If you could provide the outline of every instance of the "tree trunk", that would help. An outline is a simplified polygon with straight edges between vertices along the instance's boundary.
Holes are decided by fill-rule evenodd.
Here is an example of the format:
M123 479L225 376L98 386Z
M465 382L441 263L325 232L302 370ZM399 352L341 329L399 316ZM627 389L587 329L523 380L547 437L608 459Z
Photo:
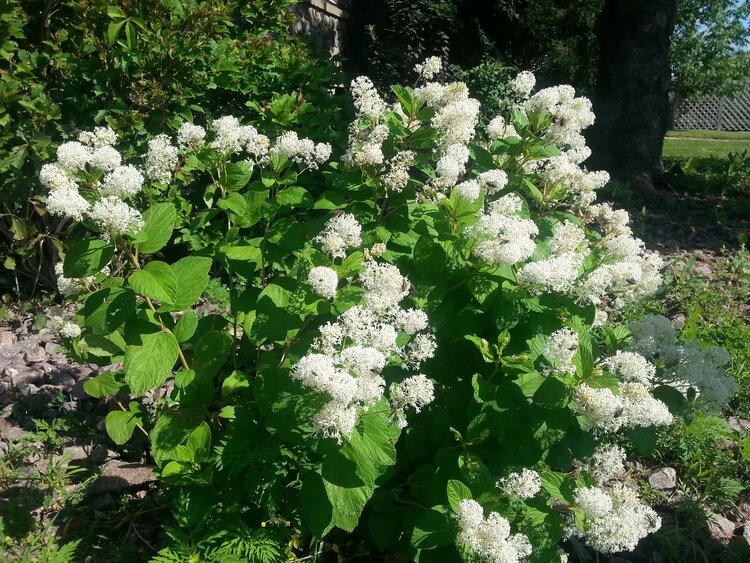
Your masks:
M596 90L593 100L596 121L589 139L593 153L590 163L592 167L609 171L613 179L635 183L646 188L652 188L662 175L661 153L670 118L670 104L668 96L670 80L669 47L677 12L677 0L606 0L597 27L600 51Z

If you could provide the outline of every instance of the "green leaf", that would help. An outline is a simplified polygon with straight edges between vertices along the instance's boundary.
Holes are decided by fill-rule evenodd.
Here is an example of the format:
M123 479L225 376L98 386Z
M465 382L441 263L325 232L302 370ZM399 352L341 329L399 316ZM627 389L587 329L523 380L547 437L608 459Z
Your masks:
M181 369L176 373L174 378L175 384L178 388L183 389L192 383L195 378L195 371L191 369Z
M142 335L142 344L138 346L129 346L126 352L124 362L125 380L134 395L140 395L152 389L160 387L166 380L178 357L179 346L174 336L166 331Z
M329 191L325 191L314 204L314 209L327 209L332 210L345 208L347 204L346 199L343 195L337 192Z
M333 510L327 495L327 492L320 474L316 472L310 472L304 477L300 494L300 498L302 511L301 517L304 528L314 537L321 538L333 527Z
M628 432L628 437L633 444L637 452L643 455L650 455L655 449L657 441L657 435L654 427L636 427L630 429Z
M84 320L84 327L90 329L92 333L101 335L110 334L116 330L136 313L136 296L132 289L120 287L107 287L93 293L86 300L80 312Z
M276 197L276 201L281 205L296 208L312 208L314 205L314 201L310 193L302 187L295 186L287 188L279 192Z
M134 272L128 279L128 283L133 290L140 295L168 304L174 302L177 296L177 279L171 267L166 263L159 261L151 261L142 270ZM180 295L184 290L180 286Z
M223 399L243 389L250 387L250 378L247 372L235 370L223 381L221 391Z
M140 253L146 254L155 253L165 246L171 237L176 217L176 211L174 205L168 202L162 202L152 206L143 214L144 226L136 237L137 248Z
M176 297L172 303L167 305L166 310L175 311L179 311L184 310L192 306L201 296L209 280L208 274L212 264L212 260L207 257L189 256L179 260L171 266L175 279L178 290L176 294Z
M107 433L116 445L124 445L132 436L133 432L137 425L138 420L133 412L126 411L112 411L107 414L105 421L105 426Z
M107 36L109 45L113 45L115 42L123 25L125 24L127 20L118 20L120 21L113 22L108 25L107 32Z
M179 445L174 449L179 461L183 461L191 463L198 463L204 460L210 451L211 437L210 427L206 422L202 422L199 426L190 433L184 445Z
M195 347L192 363L192 367L196 372L198 376L205 379L214 377L219 371L224 364L231 349L233 340L231 336L226 332L217 330L213 330L202 335Z
M228 211L241 218L243 218L247 212L248 204L244 197L237 193L231 193L226 198L218 199L217 206L221 209Z
M185 442L191 434L202 422L204 411L199 409L164 410L159 414L149 436L151 442L152 454L158 464L162 465L165 460L178 460L177 448Z
M417 520L412 534L411 541L412 546L421 550L428 550L452 544L455 541L457 532L457 524L448 507L442 505L438 505L423 513Z
M569 504L574 504L573 496L575 491L575 485L573 481L567 474L557 473L551 471L547 471L540 474L543 489L553 497Z
M119 392L123 385L115 379L115 372L107 371L93 378L86 380L83 384L84 391L89 395L95 398L104 398L115 394Z
M178 342L181 343L188 341L195 333L199 321L197 313L192 309L186 311L178 320L175 326L172 330L173 333Z
M84 239L73 244L66 254L63 265L63 273L65 277L72 278L83 278L94 275L101 271L112 259L114 248L111 244L101 239L96 238L94 239Z
M221 184L231 191L236 191L241 189L248 183L252 175L252 169L246 162L236 162L227 165L224 172L221 177Z
M447 496L450 507L456 513L458 513L458 507L461 501L465 499L473 499L471 491L463 482L457 480L449 479L447 485Z

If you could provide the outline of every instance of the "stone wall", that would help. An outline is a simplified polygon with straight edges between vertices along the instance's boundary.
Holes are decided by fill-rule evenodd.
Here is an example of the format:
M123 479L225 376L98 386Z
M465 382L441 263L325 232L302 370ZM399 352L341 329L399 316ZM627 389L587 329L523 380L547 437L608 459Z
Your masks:
M307 0L293 6L292 10L300 18L295 26L296 30L304 33L314 38L318 46L336 56L341 50L342 34L347 14L349 0Z

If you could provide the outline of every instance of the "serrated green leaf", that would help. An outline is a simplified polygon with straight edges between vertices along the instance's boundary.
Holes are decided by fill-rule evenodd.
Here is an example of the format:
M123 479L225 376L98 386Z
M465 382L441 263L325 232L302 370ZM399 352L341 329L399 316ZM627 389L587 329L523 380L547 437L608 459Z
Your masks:
M423 513L417 520L412 534L411 541L412 546L421 550L429 550L454 543L457 533L457 524L448 507L442 505L438 505Z
M166 331L142 335L142 344L138 346L129 346L125 354L124 366L125 374L125 380L134 395L140 395L152 389L160 387L166 380L178 357L179 346L174 336Z
M175 326L172 330L173 333L178 342L183 343L190 339L195 333L199 321L197 313L191 309L186 311L178 320Z
M176 217L176 210L173 204L168 202L162 202L151 206L143 215L144 225L136 237L136 244L139 252L143 254L155 253L165 246L171 237Z
M451 479L447 484L447 496L450 507L456 513L458 513L458 508L461 501L465 499L473 499L471 491L463 482Z
M168 264L160 261L151 261L143 269L135 272L128 279L128 283L133 290L140 295L167 304L173 303L176 299L177 295L177 279L172 269ZM180 295L183 291L182 286L180 288Z
M72 245L66 254L63 264L63 272L66 278L83 278L94 275L101 271L112 259L114 248L111 244L101 239L85 239L77 242Z
M209 280L208 274L212 264L212 260L208 257L188 256L171 265L171 269L174 275L178 289L179 289L173 302L167 305L166 309L172 311L179 311L184 310L192 306L201 296Z
M110 411L105 418L105 426L107 433L116 445L124 445L132 436L133 432L137 425L137 419L133 413L128 411Z
M93 378L86 380L83 384L84 391L89 395L95 398L104 398L116 394L124 385L115 379L115 372L107 371Z

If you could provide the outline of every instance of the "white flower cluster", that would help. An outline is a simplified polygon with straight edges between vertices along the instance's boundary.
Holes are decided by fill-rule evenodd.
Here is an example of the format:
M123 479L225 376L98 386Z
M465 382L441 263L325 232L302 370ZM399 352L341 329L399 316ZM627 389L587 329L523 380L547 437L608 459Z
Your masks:
M203 127L192 124L188 122L184 122L177 131L177 141L178 145L181 150L196 150L205 144L206 131Z
M412 151L406 150L398 153L387 161L389 169L382 177L383 184L389 191L400 192L406 187L409 179L408 169L414 164L416 153Z
M301 164L308 168L315 169L330 158L332 150L331 145L326 143L319 143L315 144L312 140L305 138L299 138L296 132L289 131L277 137L268 154L285 156L296 164ZM250 145L248 145L248 152L250 152Z
M424 361L432 357L436 348L434 336L428 332L428 318L421 310L400 308L399 302L407 295L409 284L396 267L390 264L367 261L359 277L364 303L348 309L333 322L320 327L320 334L313 344L313 351L300 359L292 368L291 377L313 391L327 394L331 400L313 417L312 424L319 435L340 440L351 435L359 414L385 397L386 382L380 373L387 364L418 369ZM418 373L391 385L389 399L394 418L401 428L406 425L405 410L412 408L418 411L434 399L434 386L427 377ZM331 256L344 258L347 249L359 246L361 227L351 215L338 215L329 220L323 232L316 239ZM316 292L328 298L334 298L338 281L337 272L325 266L311 269L308 279ZM400 335L409 342L400 346Z
M649 386L651 385L656 373L656 367L640 354L633 352L618 350L615 355L607 358L601 364L611 372L617 375L625 381L634 382Z
M51 316L49 324L50 328L58 333L62 338L71 339L76 339L80 337L82 330L80 326L74 322L63 319L61 316Z
M652 396L648 387L640 383L620 383L619 395L607 388L593 388L583 382L576 388L576 409L578 413L584 415L594 429L610 432L614 432L622 428L649 426L662 426L672 424L673 418L666 405L661 401Z
M96 276L91 276L84 278L68 278L63 274L63 262L58 262L55 266L55 273L57 277L57 285L59 293L65 297L79 294L85 287L93 282ZM105 266L100 273L104 273L105 275L109 275L109 266Z
M515 93L522 98L528 98L536 83L536 79L533 73L529 71L522 71L516 75L516 77L512 80L511 85Z
M541 489L542 485L540 476L536 471L528 469L523 469L522 471L511 474L499 480L496 485L501 489L504 494L515 496L521 499L529 499L534 497Z
M486 130L491 140L502 139L509 137L517 137L518 135L513 124L506 124L505 119L501 116L497 116L488 123Z
M605 487L585 487L577 490L574 497L576 505L584 512L586 518L583 530L572 531L577 535L583 536L589 545L598 551L604 553L612 553L634 550L640 540L647 535L659 529L661 525L661 520L654 510L642 503L636 492L620 483L614 483Z
M386 105L369 78L362 76L353 80L350 88L357 111L357 117L349 127L349 147L347 151L342 157L342 162L348 166L373 166L378 167L383 164L385 158L381 147L390 134L387 126L380 122L386 109Z
M161 134L148 141L148 150L145 156L145 171L147 176L153 180L167 185L172 179L173 174L178 161L178 149L173 145L168 135Z
M579 338L577 333L570 329L565 328L556 331L551 334L545 344L543 351L544 356L549 360L551 367L548 371L549 373L558 372L571 374L575 373L576 369L573 359L578 350L579 344Z
M479 557L486 561L493 563L517 563L522 561L532 553L531 545L527 537L522 533L511 534L510 524L508 520L496 512L490 512L485 519L483 507L473 499L465 499L460 502L457 516L459 529L458 540L468 547Z
M700 398L713 407L721 409L738 389L738 384L732 376L728 375L723 367L730 361L731 357L725 350L717 347L703 348L698 341L687 340L679 344L675 330L667 317L650 315L628 325L633 335L632 349L660 367L659 379L683 389L693 387L699 392Z
M613 479L625 471L624 461L625 461L625 450L616 444L610 444L597 447L593 454L588 460L586 466L587 471L593 476L597 483L601 484Z
M51 214L82 222L86 218L95 222L104 232L105 238L126 233L136 233L143 225L140 213L123 200L135 195L142 189L144 177L135 167L128 165L123 166L121 154L110 144L117 141L117 135L109 127L97 127L93 131L80 133L79 140L61 144L57 151L57 162L44 165L39 174L40 181L49 191L46 204L47 209ZM86 187L91 199L86 198L80 191ZM91 176L99 176L101 180L90 180Z
M327 222L323 231L316 236L315 241L321 245L323 251L328 254L331 258L344 258L350 248L358 247L361 243L361 226L354 216L346 213L343 213L335 216Z
M415 64L415 72L421 77L425 78L426 80L430 80L442 70L442 62L440 58L436 56L433 56L428 58L422 63Z
M536 245L533 239L538 233L538 227L532 220L523 218L519 215L523 208L523 203L519 196L511 193L489 204L487 212L482 214L478 222L467 230L467 234L475 238L476 242L472 251L475 256L487 262L500 265L512 265L527 259L535 252Z

